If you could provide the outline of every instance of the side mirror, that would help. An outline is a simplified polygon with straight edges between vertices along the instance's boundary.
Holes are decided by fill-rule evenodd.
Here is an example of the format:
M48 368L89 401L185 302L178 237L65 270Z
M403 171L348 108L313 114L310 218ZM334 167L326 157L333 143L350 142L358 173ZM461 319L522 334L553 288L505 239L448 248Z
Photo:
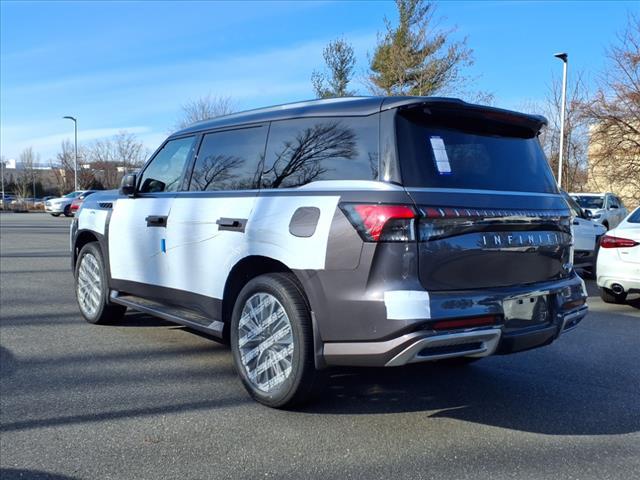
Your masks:
M585 219L591 219L593 215L592 215L591 211L587 210L583 210L583 214Z
M609 207L610 211L612 209L617 209L619 208L618 205L614 204L610 205Z
M120 193L131 197L134 196L136 192L137 176L134 172L130 174L125 174L122 179L120 189Z

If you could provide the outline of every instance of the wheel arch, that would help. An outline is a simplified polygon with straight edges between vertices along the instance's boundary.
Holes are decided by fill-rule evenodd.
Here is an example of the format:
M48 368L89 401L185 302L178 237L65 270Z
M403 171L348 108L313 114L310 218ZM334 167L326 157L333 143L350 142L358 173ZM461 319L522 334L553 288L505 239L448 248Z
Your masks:
M326 365L323 355L323 346L309 293L305 287L310 285L305 279L301 277L302 271L294 271L282 262L266 256L252 255L239 260L230 271L225 284L222 303L222 319L224 324L223 341L229 345L230 340L229 329L234 305L238 295L244 286L252 279L268 273L289 273L293 275L310 311L312 323L315 367L322 370Z
M74 268L78 258L79 251L87 244L93 242L98 242L102 251L102 246L100 240L95 232L88 230L81 230L76 236L74 241L72 255L73 266ZM103 256L104 258L104 251Z
M268 257L256 255L251 255L241 259L232 267L226 280L223 292L222 305L222 319L227 326L230 322L231 316L236 298L242 289L249 281L258 276L270 273L293 273L293 271L283 263L277 260Z

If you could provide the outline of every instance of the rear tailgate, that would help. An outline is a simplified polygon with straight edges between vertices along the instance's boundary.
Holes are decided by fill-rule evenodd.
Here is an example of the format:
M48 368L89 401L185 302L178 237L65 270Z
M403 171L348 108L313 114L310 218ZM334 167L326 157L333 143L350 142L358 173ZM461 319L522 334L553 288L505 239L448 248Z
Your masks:
M557 196L532 196L519 194L465 193L410 190L408 190L421 212L419 254L419 274L423 286L431 291L500 287L541 282L567 277L571 269L571 238L569 222L569 213L563 206L561 198Z
M396 125L400 163L404 185L420 210L419 231L419 272L421 283L429 291L502 287L541 282L568 277L572 270L570 212L565 201L558 192L547 162L536 138L539 119L508 113L490 116L476 107L471 110L430 107L414 108L399 112Z

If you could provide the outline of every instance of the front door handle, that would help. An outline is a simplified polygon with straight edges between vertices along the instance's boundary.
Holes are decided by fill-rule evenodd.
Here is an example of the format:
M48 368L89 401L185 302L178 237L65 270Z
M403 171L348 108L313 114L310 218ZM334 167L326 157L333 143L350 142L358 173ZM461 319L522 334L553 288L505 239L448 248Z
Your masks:
M166 227L167 221L168 216L161 216L151 215L146 217L146 223L147 227Z
M232 218L220 217L216 222L219 231L225 230L229 231L233 231L244 232L247 221L247 219L239 218Z

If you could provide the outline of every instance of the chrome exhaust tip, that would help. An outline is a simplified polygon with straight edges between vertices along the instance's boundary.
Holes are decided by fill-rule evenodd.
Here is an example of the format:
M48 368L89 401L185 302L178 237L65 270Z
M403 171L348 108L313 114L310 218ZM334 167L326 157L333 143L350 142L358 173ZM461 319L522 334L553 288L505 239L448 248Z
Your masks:
M624 289L622 285L618 284L614 284L612 285L611 286L611 290L617 295L623 294L624 293Z

